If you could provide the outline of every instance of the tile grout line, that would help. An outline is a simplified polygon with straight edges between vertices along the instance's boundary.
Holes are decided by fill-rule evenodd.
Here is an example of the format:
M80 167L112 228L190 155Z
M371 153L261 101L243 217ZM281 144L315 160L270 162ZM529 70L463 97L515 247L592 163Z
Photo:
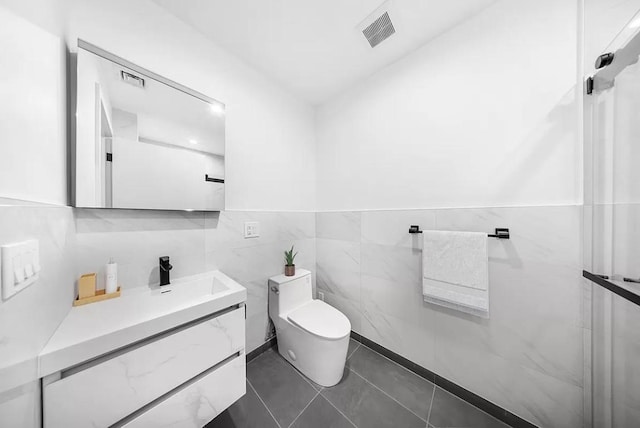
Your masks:
M318 392L323 391L324 387L318 384L316 385L320 388L318 390L315 385L304 375L294 366L287 361L285 359L285 363L293 368L293 370L309 384L312 388Z
M387 360L396 366L400 367L417 377L433 385L434 387L428 413L426 420L400 402L359 373L348 367L349 371L355 374L369 384L421 420L427 422L427 428L429 428L429 421L437 386L432 382L417 374L387 357L381 354L375 350L356 340L352 339L357 343L356 347L347 358L347 362L353 356L360 347L364 347ZM295 422L317 396L327 388L317 385L321 389L317 390L315 385L308 379L297 369L287 361L285 360L285 365L292 367L297 374L301 377L311 386L316 390L316 394L300 413L294 420ZM282 428L271 412L266 404L262 399L248 379L247 381L278 426ZM353 425L357 427L348 417L329 400L323 395L322 395L333 407ZM247 364L248 365L264 356L270 350L267 350ZM457 398L467 403L486 414L493 417L493 416L460 398L454 395ZM271 351L278 353L277 357L281 357L277 351Z
M350 423L356 428L358 428L356 424L348 418L346 414L345 414L336 406L333 403L330 399L322 394L320 395L333 407Z
M304 412L311 404L317 397L319 394L320 396L320 391L317 391L315 396L309 401L296 417L289 425L288 428L291 428L296 421Z
M315 385L293 365L283 357L278 352L276 356L280 358L284 361L285 365L290 367L303 379L315 390L318 392L322 391L325 387L321 385L317 384L319 388L318 390Z
M273 352L276 354L276 358L282 360L285 366L292 368L294 372L298 374L303 379L315 390L319 392L326 388L318 384L317 385L318 388L304 375L294 366L292 364L279 354L279 352L274 350ZM261 356L267 353L269 351L265 351ZM255 359L250 362L252 362L259 358L260 357L256 357Z
M429 421L435 397L436 388L434 384L434 387L431 400L427 417L427 427L425 428L429 428Z
M256 360L260 359L267 354L267 352L272 348L270 348L266 350L265 351L258 355L246 364L246 366L248 366L255 362Z
M347 356L346 360L348 361L355 353L359 348L361 345L358 341L354 340L354 341L357 345L353 351ZM351 340L353 340L352 338Z
M417 377L433 385L434 387L434 393L432 397L436 396L435 395L435 391L439 386L433 382L421 376L404 366L392 360L386 356L369 347L363 343L360 343L360 346L364 347L385 359L389 361L395 365L407 371ZM493 418L505 423L505 422L497 418L486 411L451 392L445 389L440 387L443 390L478 410L488 415ZM431 411L431 407L430 405L429 416ZM431 405L433 404L433 398L432 399ZM357 373L356 374L363 377Z
M429 380L411 370L404 366L394 361L386 356L382 354L362 343L361 342L361 346L365 347L376 354L389 361L395 365L399 367L417 377L435 386L435 382Z
M255 388L247 378L246 380L249 385L252 389L258 398L270 415L276 424L279 428L283 428L281 426L272 413L266 404L260 396Z
M361 378L366 382L381 392L389 398L414 415L424 422L428 422L424 418L420 416L393 397L383 390L371 382L363 376L355 371L353 369L349 368L350 371Z
M440 386L436 386L436 388L441 389L445 393L450 395L456 399L470 406L492 419L494 419L505 425L509 427L512 425L502 420L479 407L449 391ZM435 395L435 389L434 392ZM505 410L507 409L502 409Z

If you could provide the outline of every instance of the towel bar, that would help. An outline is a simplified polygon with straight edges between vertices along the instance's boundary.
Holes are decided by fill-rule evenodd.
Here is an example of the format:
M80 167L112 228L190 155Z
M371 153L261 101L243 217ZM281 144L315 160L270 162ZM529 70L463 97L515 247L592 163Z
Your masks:
M496 228L494 234L488 234L488 237L491 237L501 239L510 239L510 233L508 228ZM409 233L412 234L423 233L423 232L418 225L411 225L409 229Z

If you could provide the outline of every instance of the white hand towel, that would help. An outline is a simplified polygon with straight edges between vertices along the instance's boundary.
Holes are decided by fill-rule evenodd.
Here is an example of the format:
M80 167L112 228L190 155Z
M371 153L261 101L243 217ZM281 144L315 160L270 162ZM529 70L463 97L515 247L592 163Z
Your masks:
M423 293L425 301L459 310L479 316L488 317L489 303L488 262L487 239L487 233L467 232L426 231L423 234L424 243L423 248Z

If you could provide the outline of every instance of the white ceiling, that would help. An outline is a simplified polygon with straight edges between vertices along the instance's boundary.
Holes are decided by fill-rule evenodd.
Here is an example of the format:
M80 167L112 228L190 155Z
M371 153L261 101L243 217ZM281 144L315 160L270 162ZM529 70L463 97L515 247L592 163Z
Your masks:
M295 93L314 104L323 102L363 78L394 62L444 32L492 4L494 0L364 0L153 0L158 4L252 66L270 76ZM397 32L375 48L371 48L361 32L361 23L381 6L387 9Z

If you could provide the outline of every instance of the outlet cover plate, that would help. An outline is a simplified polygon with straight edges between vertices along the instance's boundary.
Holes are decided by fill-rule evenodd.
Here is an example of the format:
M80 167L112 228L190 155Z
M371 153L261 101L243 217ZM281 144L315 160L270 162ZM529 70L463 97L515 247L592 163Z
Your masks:
M252 238L258 238L260 235L260 226L259 222L253 221L255 222L245 222L244 225L244 237L245 239Z
M1 277L2 299L6 300L36 282L39 278L40 267L39 244L39 240L31 240L12 244L2 245L1 250L2 255L0 269L2 273ZM16 279L19 275L21 280Z

